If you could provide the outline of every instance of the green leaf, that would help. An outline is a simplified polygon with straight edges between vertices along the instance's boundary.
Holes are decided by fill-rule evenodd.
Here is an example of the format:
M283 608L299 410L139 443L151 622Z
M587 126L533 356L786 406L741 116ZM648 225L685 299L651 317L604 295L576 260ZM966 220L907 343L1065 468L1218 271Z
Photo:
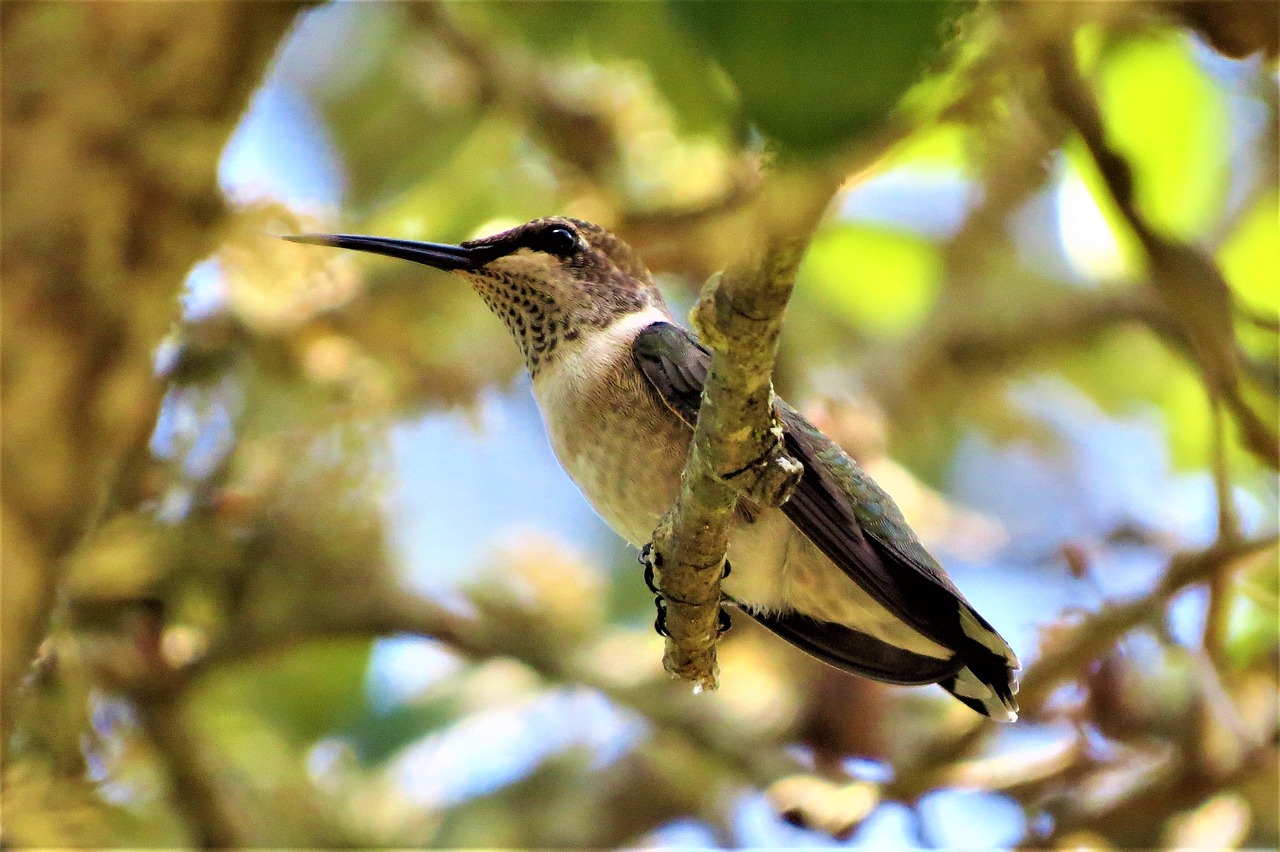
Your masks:
M415 58L408 19L408 4L374 4L331 4L312 13L339 20L344 49L331 56L329 74L314 75L306 67L290 67L289 83L307 96L318 111L347 171L345 206L356 220L398 196L405 186L440 168L441 160L467 137L479 119L478 106L453 79L461 74L461 63L441 44L430 42L431 50L419 44L417 53L428 53L428 61L416 60L434 73L411 75L405 70Z
M1277 585L1274 563L1261 562L1254 571L1245 572L1233 582L1231 606L1228 621L1227 652L1233 667L1240 670L1267 658L1280 642L1280 629L1275 618Z
M1239 298L1249 307L1274 315L1280 311L1280 223L1277 212L1280 208L1280 198L1273 192L1259 199L1247 216L1242 220L1220 250L1218 259L1225 277Z
M220 714L234 714L237 710L246 711L268 723L290 742L303 746L345 727L360 715L364 702L365 680L372 640L335 640L310 643L285 653L230 670L212 682L204 700L205 706L217 707Z
M967 172L970 163L966 145L966 128L957 124L934 124L919 129L896 145L886 155L878 168L883 171L899 168L907 168L932 175L939 173L947 175Z
M670 3L671 14L715 56L738 90L746 119L773 139L802 154L814 154L834 148L865 133L884 120L948 40L951 26L967 4L937 0L927 2L820 2L773 0L745 3L720 0L677 2Z
M1102 111L1109 141L1133 164L1137 204L1154 225L1176 237L1191 238L1207 233L1219 217L1228 188L1229 157L1227 115L1223 94L1194 60L1190 37L1171 29L1155 35L1125 40L1107 52L1099 68L1098 86Z
M1208 460L1211 430L1205 391L1199 376L1178 354L1169 350L1159 339L1142 329L1124 328L1103 338L1090 347L1065 350L1054 362L1056 368L1112 416L1124 416L1155 407L1161 416L1172 462L1177 470L1185 471L1204 468Z
M942 266L936 247L929 241L907 232L869 225L839 225L822 231L815 239L798 274L798 288L825 302L842 317L872 335L893 336L918 325L930 308L940 285Z
M630 0L626 2L521 2L462 3L454 11L465 20L483 21L489 26L517 40L523 46L560 59L577 57L598 62L630 60L633 71L648 75L679 118L683 130L705 132L721 128L732 109L732 97L716 74L713 61L668 17L666 3L661 0Z

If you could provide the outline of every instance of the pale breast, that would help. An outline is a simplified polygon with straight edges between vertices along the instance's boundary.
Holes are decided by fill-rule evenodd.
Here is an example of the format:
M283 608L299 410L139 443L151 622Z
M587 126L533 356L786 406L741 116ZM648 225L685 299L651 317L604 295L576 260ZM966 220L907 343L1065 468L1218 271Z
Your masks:
M691 432L657 400L631 361L631 342L639 331L654 322L670 320L659 309L624 316L609 327L565 346L553 364L547 364L534 381L534 390L554 452L564 468L602 518L624 538L636 546L648 541L659 517L674 502Z

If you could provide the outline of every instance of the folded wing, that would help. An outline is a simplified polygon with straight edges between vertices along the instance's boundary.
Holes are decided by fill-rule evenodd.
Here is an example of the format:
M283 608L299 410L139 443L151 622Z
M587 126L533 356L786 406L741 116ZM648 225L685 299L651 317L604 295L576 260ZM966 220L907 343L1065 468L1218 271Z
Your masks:
M801 483L781 511L834 563L887 610L927 638L956 652L952 660L935 660L895 648L850 628L816 621L799 614L754 617L782 637L834 665L879 680L902 683L939 682L972 707L989 715L1016 712L1014 671L1019 667L1015 654L993 628L969 604L911 530L894 502L848 455L797 412L779 400L778 413L785 430L785 449L805 467ZM711 357L688 332L671 323L656 323L641 331L633 345L633 359L661 401L690 427L695 423Z

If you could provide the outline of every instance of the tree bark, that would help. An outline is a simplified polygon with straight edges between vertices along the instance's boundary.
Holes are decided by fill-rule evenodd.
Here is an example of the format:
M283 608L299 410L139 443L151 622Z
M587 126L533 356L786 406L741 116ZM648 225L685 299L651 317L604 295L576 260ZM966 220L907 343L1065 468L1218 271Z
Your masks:
M186 272L213 248L228 214L215 177L221 150L301 3L239 3L11 2L3 4L2 127L0 258L3 292L0 402L5 410L0 518L3 552L0 663L4 742L11 732L17 688L48 626L62 562L96 521L145 497L148 444L164 389L153 373L153 350L177 315L177 298Z

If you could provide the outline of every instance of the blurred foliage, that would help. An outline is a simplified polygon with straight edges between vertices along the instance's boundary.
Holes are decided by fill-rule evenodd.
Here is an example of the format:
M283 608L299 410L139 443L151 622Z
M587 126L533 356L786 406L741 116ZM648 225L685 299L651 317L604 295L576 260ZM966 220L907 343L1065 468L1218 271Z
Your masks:
M896 845L1086 847L1276 846L1277 605L1275 469L1250 435L1275 435L1280 391L1276 70L1272 3L513 3L326 4L299 14L283 4L3 4L3 84L5 845L793 846L835 839ZM704 278L741 257L771 180L813 194L837 168L843 181L802 265L776 372L778 388L864 463L1025 661L1022 722L990 726L936 690L889 687L826 670L739 617L721 650L722 690L696 698L663 677L651 603L632 556L592 524L523 436L540 429L506 335L466 287L413 266L280 242L274 234L338 229L445 242L556 212L599 221L640 250L674 306L688 306ZM1179 301L1167 281L1190 268L1222 274ZM532 503L558 526L512 520Z
M732 81L740 99L742 117L784 148L810 154L844 146L850 136L865 133L886 120L908 87L917 81L949 36L948 30L966 4L944 0L929 0L907 6L878 3L739 3L709 0L705 2L671 4L675 19L697 37Z
M1222 210L1228 186L1230 136L1220 131L1228 122L1224 93L1197 65L1191 42L1176 32L1167 31L1147 37L1129 38L1103 48L1095 62L1100 105L1108 119L1107 126L1112 142L1134 167L1139 203L1156 225L1183 239L1204 235ZM1152 127L1161 127L1160 144L1152 145L1150 135ZM1161 97L1150 96L1157 89Z
M909 231L868 226L843 225L826 231L813 242L800 273L799 286L810 288L847 322L870 333L885 335L913 329L927 313L941 277L941 257L932 242Z

